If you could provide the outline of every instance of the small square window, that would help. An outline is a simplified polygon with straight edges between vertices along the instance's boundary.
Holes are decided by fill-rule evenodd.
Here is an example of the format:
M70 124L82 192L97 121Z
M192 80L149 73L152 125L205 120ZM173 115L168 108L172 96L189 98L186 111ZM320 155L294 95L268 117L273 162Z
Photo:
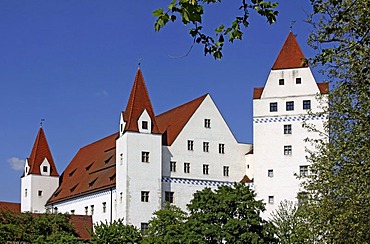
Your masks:
M75 214L75 210L70 210L71 215L74 215Z
M204 175L208 175L209 173L209 165L205 164L203 164L203 173Z
M149 152L144 152L143 150L142 155L142 162L148 163L149 161Z
M304 166L300 166L300 176L307 176L308 174L308 166L306 165L302 165Z
M284 125L284 134L292 134L292 125L290 124L286 124L288 125Z
M203 142L203 152L209 152L209 142Z
M175 161L171 161L170 164L170 171L172 172L176 172L176 162Z
M43 166L43 172L48 172L48 166Z
M220 154L224 154L225 152L225 144L221 144L220 142L219 147L219 152Z
M149 191L141 191L141 202L149 202Z
M284 155L292 155L292 146L290 145L286 145L288 146L284 146Z
M268 172L268 177L272 178L274 175L273 169L269 169Z
M284 79L279 79L279 85L284 85Z
M190 163L184 163L184 173L190 173Z
M277 112L278 110L278 106L277 102L271 102L270 105L270 112Z
M188 145L187 146L189 151L193 151L194 146L194 142L192 140L188 140Z
M143 232L147 230L148 228L148 223L141 223L141 231Z
M286 111L293 111L294 109L294 101L290 101L286 102Z
M273 204L274 202L274 196L268 196L268 202L269 204Z
M223 175L225 176L229 176L229 166L223 166Z
M301 84L301 78L296 78L296 84Z
M165 194L165 201L170 202L168 203L173 203L174 197L174 192L172 192L166 191Z
M147 130L148 128L148 121L142 121L142 129L143 129Z
M204 122L204 127L207 128L211 128L211 120L209 119L205 119Z
M38 196L41 197L42 195L42 191L40 189L38 192Z
M303 100L303 109L306 110L311 109L311 100Z

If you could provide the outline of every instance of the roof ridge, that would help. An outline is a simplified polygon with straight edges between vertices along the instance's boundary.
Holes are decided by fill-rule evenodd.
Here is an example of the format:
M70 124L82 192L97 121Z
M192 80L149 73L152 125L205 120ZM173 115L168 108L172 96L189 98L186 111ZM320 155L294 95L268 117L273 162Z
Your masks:
M210 94L208 93L205 94L200 96L190 101L183 104L177 106L158 115L155 117L158 117L162 115L170 112L174 110L187 105L193 102L194 102L199 99L203 97L203 99L208 95Z

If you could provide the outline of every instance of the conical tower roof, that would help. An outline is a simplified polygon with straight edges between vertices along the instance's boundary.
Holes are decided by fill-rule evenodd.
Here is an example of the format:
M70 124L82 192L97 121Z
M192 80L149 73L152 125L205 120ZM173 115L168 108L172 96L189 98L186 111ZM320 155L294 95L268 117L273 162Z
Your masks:
M290 32L272 68L272 70L285 69L297 68L308 67L308 64L300 47L293 33L291 32Z
M127 105L124 114L124 119L126 123L125 127L125 131L134 131L139 132L138 125L138 120L144 110L148 112L152 122L152 133L156 134L160 134L150 99L144 80L140 67L137 72Z
M44 131L42 127L40 127L29 158L28 157L28 162L30 169L28 174L36 174L41 175L40 168L40 166L46 157L50 165L50 175L53 176L59 176L49 147L46 138Z

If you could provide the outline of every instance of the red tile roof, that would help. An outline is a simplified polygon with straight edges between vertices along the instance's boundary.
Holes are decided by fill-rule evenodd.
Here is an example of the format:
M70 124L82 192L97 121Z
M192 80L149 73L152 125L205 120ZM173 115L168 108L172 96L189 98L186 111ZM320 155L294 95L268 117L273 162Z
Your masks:
M172 109L166 112L161 114L156 117L160 130L163 134L163 145L171 145L175 140L194 113L206 97L208 94L202 96L182 105Z
M327 82L323 82L325 83L317 83L317 85L319 89L321 94L328 94L329 92L329 83Z
M253 99L260 99L264 89L264 87L260 88L254 88L253 97Z
M51 204L69 199L79 196L98 191L115 187L116 182L115 178L116 174L116 170L115 166L116 162L116 139L119 133L114 133L114 134L81 148L72 160L60 177L60 185L49 200L47 204Z
M126 122L125 131L134 131L138 132L138 126L137 122L142 112L146 109L152 121L152 133L156 134L160 134L158 127L153 110L152 106L146 86L144 80L142 73L140 69L138 69L130 95L124 114L124 118Z
M17 213L18 211L20 214L21 210L21 205L20 203L4 202L0 202L0 211L4 211L9 210L9 211Z
M47 142L43 128L40 128L37 135L30 157L28 159L28 163L30 167L29 174L36 174L40 175L41 174L40 170L40 166L46 157L50 165L51 171L50 175L53 176L59 176L50 150Z
M244 176L240 182L241 183L253 183L253 178L252 180L250 179L249 178L247 175L244 175Z
M305 58L303 53L300 48L298 43L293 33L291 32L290 32L272 68L272 70L282 69L299 68L304 67L308 67L308 64Z
M93 227L92 216L84 215L70 215L70 222L71 224L74 228L78 236L78 239L81 240L91 240L93 231Z

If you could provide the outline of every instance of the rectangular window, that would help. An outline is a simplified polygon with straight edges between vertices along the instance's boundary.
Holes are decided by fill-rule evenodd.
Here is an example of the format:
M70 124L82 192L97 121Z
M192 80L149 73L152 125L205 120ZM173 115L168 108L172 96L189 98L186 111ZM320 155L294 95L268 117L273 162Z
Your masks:
M294 109L294 101L287 101L286 104L286 111L293 111Z
M148 129L148 121L142 121L142 129Z
M165 201L170 202L168 203L173 203L174 201L173 202L174 198L174 192L172 192L166 191L165 194Z
M42 195L42 191L40 189L38 192L38 196L41 197Z
M188 140L188 146L187 146L189 151L193 151L194 143L192 140Z
M94 215L94 205L92 205L90 206L91 210L91 215Z
M209 119L205 119L204 122L204 127L207 128L211 128L211 124L210 126L211 123L211 120Z
M190 173L190 163L184 163L184 173Z
M172 172L176 172L176 162L175 161L171 161L170 164L170 171Z
M300 171L300 176L307 176L308 174L308 166L306 165L301 166L299 167Z
M141 223L141 231L143 232L147 230L148 228L148 223Z
M292 155L292 146L290 145L286 145L288 146L284 146L284 155Z
M209 152L209 142L203 142L203 152Z
M28 194L26 193L28 193L26 188L25 190L25 196L26 198Z
M279 79L279 85L284 85L284 79Z
M224 150L225 146L225 145L220 143L219 146L219 152L220 154L224 154L225 152L225 148Z
M103 213L106 213L106 202L103 202L102 205L103 209L102 207L103 210Z
M301 78L296 78L296 84L301 84Z
M56 207L54 207L54 212L52 213L57 214L58 212L58 208Z
M272 178L274 174L273 171L273 169L269 169L268 172L268 177Z
M72 216L73 215L75 214L75 210L71 210L70 212Z
M270 112L277 112L278 110L278 106L277 102L271 102L270 105Z
M149 161L149 152L144 152L143 150L142 155L142 162L148 163Z
M48 172L48 167L47 166L43 166L43 172Z
M88 215L88 206L85 206L85 215Z
M223 175L225 176L229 176L229 166L223 166Z
M208 175L209 173L209 165L205 164L203 164L203 173L204 175Z
M303 109L306 110L311 109L311 100L303 100Z
M274 202L274 196L268 196L268 202L269 204L273 204Z
M288 125L284 125L284 134L292 134L292 125L290 124L286 124Z
M124 193L120 192L120 203L124 202L123 201L123 194Z
M149 191L141 191L141 202L149 202Z

